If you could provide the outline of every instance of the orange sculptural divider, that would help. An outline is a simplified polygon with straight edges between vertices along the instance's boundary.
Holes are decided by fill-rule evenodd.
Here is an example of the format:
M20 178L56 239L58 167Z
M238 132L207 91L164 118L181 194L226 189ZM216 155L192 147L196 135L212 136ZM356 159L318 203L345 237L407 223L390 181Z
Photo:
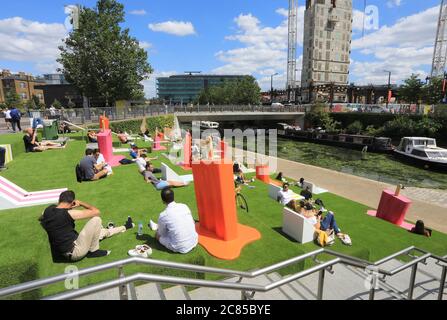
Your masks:
M192 137L190 133L188 132L186 135L185 139L184 148L184 159L182 165L182 167L183 169L188 171L192 169L191 165L192 163Z
M99 119L100 124L100 128L102 132L110 129L110 120L104 115L105 116L100 116Z
M206 162L202 162L192 164L194 179L196 198L199 214L200 222L195 226L199 235L199 243L212 255L218 258L226 260L233 260L239 257L242 249L250 243L260 239L262 235L255 229L238 223L234 186L233 167L231 163L223 163L223 161L211 162Z

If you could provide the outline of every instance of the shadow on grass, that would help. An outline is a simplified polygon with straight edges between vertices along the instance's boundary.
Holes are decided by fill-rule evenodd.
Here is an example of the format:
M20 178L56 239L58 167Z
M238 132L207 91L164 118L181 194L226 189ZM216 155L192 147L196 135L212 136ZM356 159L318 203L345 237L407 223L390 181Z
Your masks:
M273 227L275 228L271 228L276 232L279 233L279 234L287 239L292 242L297 243L299 242L297 241L285 233L283 232L282 227Z

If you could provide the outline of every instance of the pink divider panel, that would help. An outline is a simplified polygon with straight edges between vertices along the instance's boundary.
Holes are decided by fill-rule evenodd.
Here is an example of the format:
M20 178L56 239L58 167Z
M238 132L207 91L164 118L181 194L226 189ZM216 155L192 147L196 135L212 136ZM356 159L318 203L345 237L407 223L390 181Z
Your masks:
M411 200L402 195L396 196L393 191L389 190L384 190L380 201L379 206L377 211L368 211L368 214L387 221L396 225L402 227L406 229L410 229L414 226L405 222L405 217L412 203Z
M99 148L101 153L104 157L106 161L110 166L114 167L121 166L120 161L126 157L122 156L117 156L113 155L113 147L112 134L111 130L107 129L109 130L105 130L97 135L98 143Z

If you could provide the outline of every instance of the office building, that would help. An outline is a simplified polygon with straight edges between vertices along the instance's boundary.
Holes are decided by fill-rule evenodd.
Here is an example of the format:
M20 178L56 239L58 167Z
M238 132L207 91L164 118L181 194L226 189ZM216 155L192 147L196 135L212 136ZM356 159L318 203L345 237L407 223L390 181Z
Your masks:
M157 78L157 94L159 99L164 99L166 104L178 104L182 103L186 104L194 101L199 96L203 89L222 84L226 81L231 81L241 79L246 76L240 75L206 75L189 73L184 75L173 75L175 76Z

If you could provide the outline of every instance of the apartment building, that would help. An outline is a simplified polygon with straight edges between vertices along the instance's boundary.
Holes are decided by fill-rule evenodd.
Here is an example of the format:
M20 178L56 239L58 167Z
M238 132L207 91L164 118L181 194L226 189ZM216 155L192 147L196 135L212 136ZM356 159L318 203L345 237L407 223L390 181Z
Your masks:
M37 96L42 104L45 102L44 98L44 94L43 90L35 88L39 85L45 84L45 81L37 79L30 75L23 72L19 72L18 74L13 74L8 70L4 70L0 72L0 103L5 103L7 92L12 92L17 93L22 101L27 101L31 100L33 96Z

